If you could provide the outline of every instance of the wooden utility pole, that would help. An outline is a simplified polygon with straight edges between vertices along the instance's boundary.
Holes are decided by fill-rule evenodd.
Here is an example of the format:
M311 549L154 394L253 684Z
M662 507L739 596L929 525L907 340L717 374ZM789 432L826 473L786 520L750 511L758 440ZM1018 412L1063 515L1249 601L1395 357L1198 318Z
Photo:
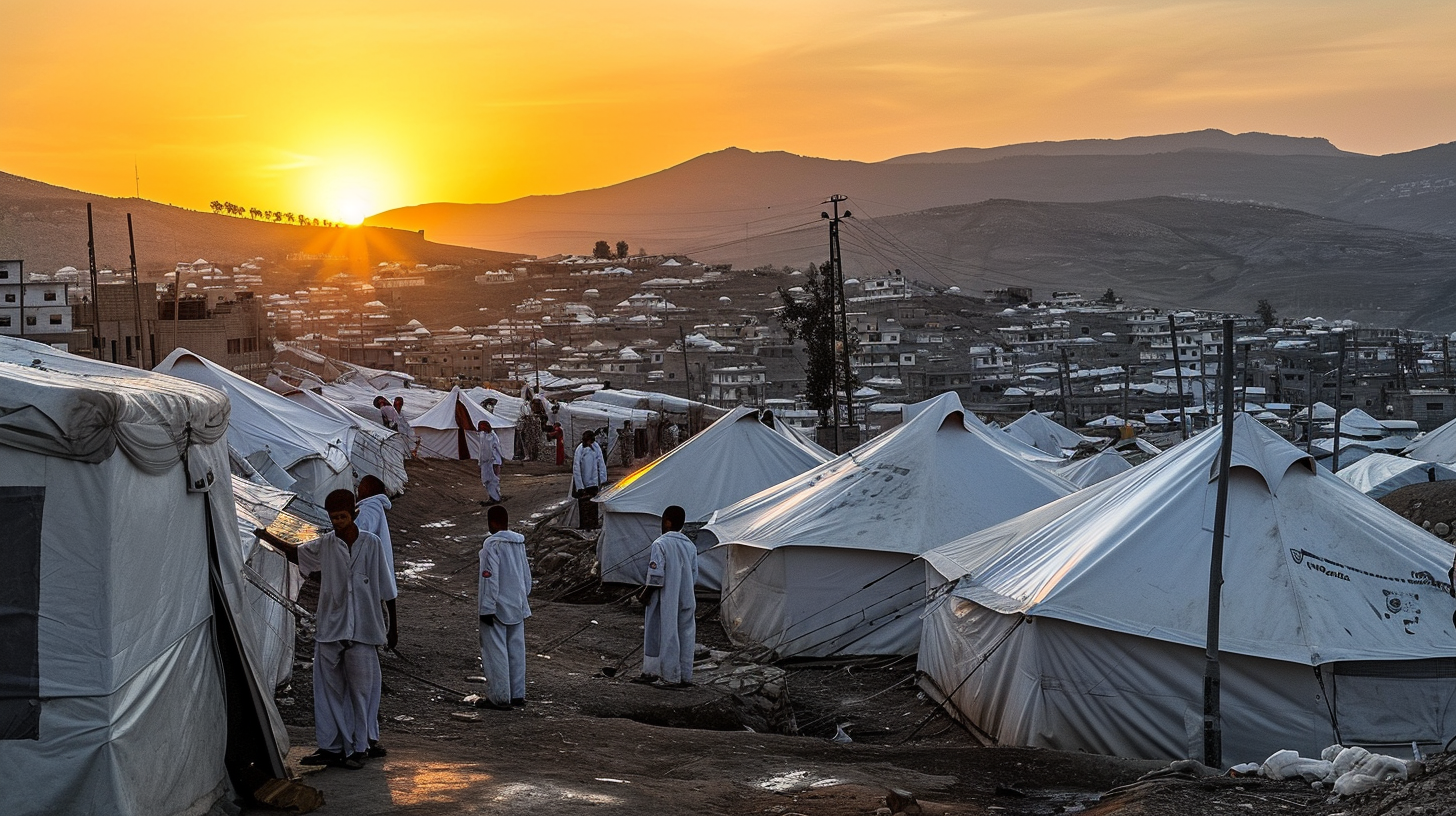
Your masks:
M131 283L133 288L135 309L134 313L136 345L134 349L138 368L144 368L142 349L142 336L143 338L138 274L135 245L131 212L127 214L127 221L130 256L130 263Z
M98 298L98 275L94 244L94 231L92 213L92 206L89 201L86 205L88 234L88 252L91 300L91 345L96 359L101 359L100 320Z
M821 217L829 221L830 278L838 314L838 331L837 341L840 347L840 361L845 409L845 425L851 428L854 424L853 391L853 371L850 360L850 348L847 315L847 301L844 289L844 275L839 238L840 220L852 217L852 213L847 210L841 216L838 205L848 199L845 195L834 194L824 203L832 205L832 215L828 212L821 213ZM834 415L835 433L835 453L839 452L839 419L837 408Z
M1223 324L1224 333L1220 374L1223 386L1222 437L1219 455L1218 481L1210 564L1205 657L1204 696L1204 764L1213 767L1222 767L1221 688L1221 675L1219 659L1221 588L1223 581L1223 554L1227 512L1231 458L1234 436L1233 361L1234 321L1227 318Z
M1125 367L1124 376L1122 407L1122 418L1126 421L1130 419L1129 414L1129 405L1131 378L1131 366Z
M687 345L685 337L685 332L681 324L679 324L680 341L682 352L684 372L685 399L692 400L691 385L691 377L687 354Z
M1063 425L1069 429L1074 429L1072 418L1071 379L1068 356L1065 347L1060 348L1059 387L1062 397Z
M1175 314L1170 313L1168 318L1169 322L1170 340L1172 345L1175 376L1177 387L1181 437L1185 442L1189 437L1181 364L1181 357L1178 346L1178 339ZM1207 403L1207 396L1205 392L1204 398L1205 410Z
M1339 466L1341 423L1341 416L1343 397L1343 383L1345 359L1345 336L1342 332L1338 338L1336 374L1336 398L1334 424L1334 439L1331 472L1338 472Z

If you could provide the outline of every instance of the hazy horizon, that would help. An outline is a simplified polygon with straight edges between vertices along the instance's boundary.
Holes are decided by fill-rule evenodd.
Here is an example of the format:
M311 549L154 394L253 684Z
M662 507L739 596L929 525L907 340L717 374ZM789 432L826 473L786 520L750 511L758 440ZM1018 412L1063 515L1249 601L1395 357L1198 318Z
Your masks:
M728 147L870 162L912 153L1028 142L1124 138L1208 129L1325 138L1343 150L1373 154L1402 152L1456 139L1456 53L1445 44L1456 27L1456 5L1416 1L1375 7L1353 1L1264 5L1250 2L956 3L932 0L888 8L866 2L777 4L758 1L681 5L639 0L611 8L576 2L545 8L483 8L463 0L438 0L405 8L379 2L294 4L265 0L243 7L200 6L155 0L124 6L81 0L74 3L0 7L0 27L10 33L0 99L0 150L5 172L110 196L133 196L136 164L143 198L204 210L213 198L349 221L396 207L441 201L489 203L610 186Z

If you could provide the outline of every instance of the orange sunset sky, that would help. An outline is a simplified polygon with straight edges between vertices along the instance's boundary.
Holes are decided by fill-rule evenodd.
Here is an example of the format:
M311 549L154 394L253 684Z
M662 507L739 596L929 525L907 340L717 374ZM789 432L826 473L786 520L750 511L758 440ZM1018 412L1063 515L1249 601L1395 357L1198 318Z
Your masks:
M871 161L911 152L1040 140L1123 137L1209 128L1327 137L1344 149L1375 154L1402 151L1456 139L1456 2L1276 0L1205 2L991 0L987 2L820 0L623 0L619 2L452 0L214 3L191 0L3 0L0 8L0 171L113 196L133 195L133 162L139 166L143 197L204 210L212 198L348 221L391 207L434 201L487 202L608 185L729 146Z

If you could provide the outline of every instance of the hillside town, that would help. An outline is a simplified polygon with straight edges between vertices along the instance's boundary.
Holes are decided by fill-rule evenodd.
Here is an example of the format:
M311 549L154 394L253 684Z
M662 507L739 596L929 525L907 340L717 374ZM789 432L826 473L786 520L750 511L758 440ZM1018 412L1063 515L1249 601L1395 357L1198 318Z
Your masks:
M42 810L110 799L96 774L173 776L175 795L126 794L170 812L226 767L224 798L248 808L384 813L399 797L447 812L472 790L504 800L491 774L513 777L548 810L585 799L627 813L681 794L652 791L642 771L690 754L728 763L747 737L761 741L730 779L709 765L685 772L695 812L1170 813L1254 791L1260 813L1420 813L1447 788L1445 674L1436 664L1450 602L1456 503L1456 394L1445 335L1283 314L1264 300L1247 316L1131 304L1115 292L962 291L889 270L836 280L827 267L734 269L681 255L523 258L502 268L384 261L360 273L339 257L180 262L164 272L37 270L0 260L0 372L15 407L0 413L6 467L52 468L41 494L0 492L0 503L27 519L52 487L113 467L97 500L144 509L114 518L89 514L89 536L189 551L169 572L170 589L215 580L216 601L154 631L218 650L218 663L176 662L156 704L230 722L219 732L167 733L169 719L140 714L143 734L200 759L166 771L128 760L85 765ZM544 725L609 746L640 740L633 763L584 761L543 772L541 749L433 773L436 793L413 794L408 775L445 743L487 750L498 741L535 741ZM371 602L387 608L387 632L355 633L374 667L339 669L338 579L318 551L352 535ZM48 575L15 590L42 663L55 645L41 621L51 599L137 578L117 569L82 587ZM1193 654L1222 630L1223 714L1190 729L1187 711L1209 697ZM1203 630L1208 530L1227 530L1221 627ZM17 738L46 740L62 717L79 729L89 715L50 708L13 719ZM24 521L16 557L20 566L68 549ZM142 528L200 500L210 521L149 538ZM827 394L807 321L822 302L831 332ZM325 771L383 768L389 794ZM138 636L119 618L83 628L99 639ZM1093 688L1107 678L1124 692L1049 695L1047 683ZM1148 572L1154 596L1123 592L1129 577ZM1348 618L1383 592L1379 621ZM17 767L49 773L44 756L20 753ZM186 471L175 492L146 474ZM592 786L635 784L635 795L589 791ZM178 628L209 614L226 628ZM1115 654L1141 655L1112 669L1096 667ZM1039 664L1037 689L1015 680Z

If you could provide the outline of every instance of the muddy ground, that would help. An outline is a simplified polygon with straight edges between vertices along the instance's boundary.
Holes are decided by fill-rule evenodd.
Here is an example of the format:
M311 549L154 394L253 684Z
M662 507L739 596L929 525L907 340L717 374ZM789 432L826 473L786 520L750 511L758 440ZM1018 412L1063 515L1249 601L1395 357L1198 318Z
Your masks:
M501 484L516 528L526 532L538 582L527 627L528 707L509 712L473 709L460 699L480 691L474 567L486 526L481 490L473 462L410 461L410 488L389 513L400 582L398 651L380 658L387 690L381 706L381 740L390 752L361 771L304 769L295 762L313 749L309 638L300 636L294 682L277 695L295 746L289 757L303 782L324 792L323 813L779 814L872 814L887 805L887 788L911 792L923 813L1033 815L1071 813L1167 816L1206 814L1446 814L1455 770L1434 772L1423 780L1340 802L1302 784L1226 778L1136 781L1164 763L1006 747L984 747L925 699L914 685L914 661L774 666L754 665L728 643L707 596L700 600L699 642L708 649L698 664L696 688L677 692L625 682L640 668L642 614L625 587L602 586L592 578L592 538L554 527L545 519L566 497L569 473L552 465L508 463ZM308 585L300 602L311 609L317 593ZM853 742L831 741L839 727Z

